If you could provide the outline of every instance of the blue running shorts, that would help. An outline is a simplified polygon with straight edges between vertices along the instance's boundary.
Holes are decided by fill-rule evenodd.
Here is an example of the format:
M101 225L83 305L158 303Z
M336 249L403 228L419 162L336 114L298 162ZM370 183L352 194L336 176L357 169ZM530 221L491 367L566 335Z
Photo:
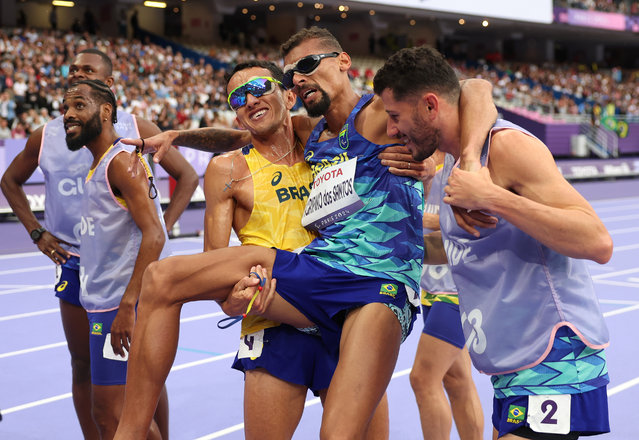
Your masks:
M422 311L424 323L423 332L424 333L446 342L458 348L463 349L465 345L465 340L462 328L459 306L455 304L438 301L434 301L431 306L422 305Z
M97 385L122 385L126 384L127 363L128 357L123 358L114 354L110 341L110 332L111 326L117 314L118 309L110 311L94 313L88 311L90 338L90 353L91 375L92 384Z
M56 265L56 275L55 296L66 302L82 307L79 297L80 293L80 284L79 273L80 259L76 256L70 256L68 260L63 265Z
M560 439L573 439L583 435L594 435L609 432L607 387L603 386L587 392L574 394L534 396L513 396L500 399L494 398L492 421L493 425L499 432L499 437L512 433L527 438L543 440Z
M336 354L330 354L319 336L306 334L288 325L282 324L275 327L268 328L245 336L241 339L240 347L232 367L242 372L259 368L264 368L271 375L285 381L307 387L318 397L319 391L328 388L338 360Z
M304 253L300 254L277 249L272 276L277 279L277 291L280 295L320 328L321 335L328 347L338 349L342 326L347 313L356 308L371 303L384 303L397 315L405 338L410 331L416 315L408 306L408 300L405 286L393 280L361 276L333 268ZM399 316L408 309L408 320L403 323Z

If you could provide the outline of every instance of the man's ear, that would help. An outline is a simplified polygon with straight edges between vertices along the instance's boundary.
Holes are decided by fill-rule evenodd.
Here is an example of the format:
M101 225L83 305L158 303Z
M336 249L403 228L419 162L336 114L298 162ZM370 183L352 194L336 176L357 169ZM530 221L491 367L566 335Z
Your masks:
M290 111L294 106L297 100L297 95L291 90L284 90L283 92L283 96L285 101L286 108Z
M436 95L432 93L426 93L420 98L418 107L420 112L424 118L432 119L437 115L439 108L439 103L438 99Z
M338 56L339 66L341 71L347 71L351 68L352 62L352 61L349 55L345 52L341 52Z
M114 111L114 110L111 104L105 103L101 105L101 114L103 121L112 121L112 115Z
M108 76L103 82L110 88L112 88L114 83L114 77L112 76Z

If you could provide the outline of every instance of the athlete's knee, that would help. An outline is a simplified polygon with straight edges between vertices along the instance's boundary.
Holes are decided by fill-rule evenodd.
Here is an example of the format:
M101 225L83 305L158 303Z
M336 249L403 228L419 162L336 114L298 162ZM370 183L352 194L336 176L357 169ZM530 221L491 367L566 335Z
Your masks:
M443 381L444 387L451 398L458 395L462 395L467 393L475 387L470 370L466 371L462 369L450 369L444 376Z
M361 432L353 433L348 432L347 430L340 426L333 425L328 427L326 424L322 424L320 431L320 440L347 440L362 439L366 430L362 428Z
M149 264L144 272L142 282L142 288L139 301L147 304L160 304L170 301L171 283L170 272L163 262L155 261Z
M90 360L83 357L76 357L72 356L71 361L72 373L72 377L73 383L83 383L90 382L91 378L90 365Z
M409 377L410 385L417 397L427 394L433 391L437 386L441 387L441 382L434 380L433 375L429 373L429 371L423 368L419 368L417 363L412 369Z
M115 431L119 421L119 414L114 409L114 405L111 405L106 402L99 402L94 401L92 408L92 416L100 432L103 433Z

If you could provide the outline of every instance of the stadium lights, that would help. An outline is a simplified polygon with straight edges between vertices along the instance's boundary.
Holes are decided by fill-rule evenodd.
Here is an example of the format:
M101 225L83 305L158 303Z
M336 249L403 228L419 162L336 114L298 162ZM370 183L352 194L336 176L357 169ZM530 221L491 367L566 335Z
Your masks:
M53 6L72 7L75 5L73 1L57 0L53 0L52 3Z
M164 2L158 1L151 1L147 0L143 3L145 7L160 8L166 8L167 6L168 5Z

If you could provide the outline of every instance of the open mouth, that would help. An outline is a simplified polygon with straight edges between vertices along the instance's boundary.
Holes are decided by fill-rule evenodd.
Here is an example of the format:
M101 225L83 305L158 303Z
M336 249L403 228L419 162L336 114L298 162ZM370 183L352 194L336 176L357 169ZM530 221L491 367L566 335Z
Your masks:
M250 115L250 119L255 121L260 119L267 113L267 109L263 109L265 108L261 109L260 109Z
M64 124L65 131L67 134L71 134L80 130L81 126L81 124L77 122L69 122Z
M306 101L312 98L312 97L316 92L318 90L314 89L307 89L300 95L302 99L302 100Z

